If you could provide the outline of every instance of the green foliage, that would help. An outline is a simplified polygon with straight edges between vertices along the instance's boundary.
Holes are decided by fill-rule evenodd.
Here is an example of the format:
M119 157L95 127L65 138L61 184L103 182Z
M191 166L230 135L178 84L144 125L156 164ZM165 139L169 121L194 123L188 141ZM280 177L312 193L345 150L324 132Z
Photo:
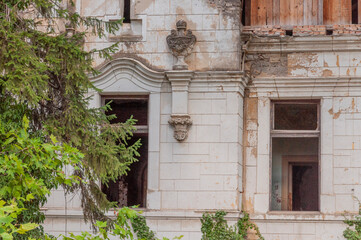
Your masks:
M344 230L343 235L347 240L361 240L361 205L359 209L359 214L352 219L348 219L343 222L349 226L345 229L347 230Z
M23 226L29 226L23 224L31 222L40 223L44 220L44 215L40 210L40 206L45 203L51 188L56 188L60 185L72 185L73 182L78 183L82 180L77 176L73 175L66 176L63 170L66 166L70 166L76 169L83 156L77 149L71 147L65 143L61 144L51 134L49 142L44 142L42 137L33 135L29 133L29 120L24 116L22 126L15 128L5 127L4 121L0 123L0 197L4 202L12 203L13 209L19 206L18 211L11 212L11 224ZM43 235L42 228L40 227L29 232L32 237L38 237ZM17 239L27 239L28 235L18 235L26 232L16 231L12 233Z
M116 238L122 240L160 240L155 237L154 233L150 231L148 226L146 224L145 218L140 215L139 212L127 207L123 207L118 211L116 220L114 222L114 227L110 229L106 221L97 221L96 224L99 230L98 232L94 234L87 232L82 232L79 236L71 233L69 237L65 236L61 236L56 239L69 240L108 240ZM183 236L172 238L175 239L181 239ZM164 238L161 240L169 240L168 238ZM137 226L138 231L133 227ZM46 240L51 239L46 236ZM138 222L135 224L134 226L134 222ZM137 223L142 222L139 224ZM139 233L142 232L142 234Z
M258 228L255 224L250 222L248 214L244 212L244 217L240 218L235 226L228 226L227 221L223 218L226 216L226 212L222 211L218 211L214 214L204 213L201 220L202 225L201 229L202 235L202 240L220 240L218 239L227 240L242 240L247 239L248 231L253 229L256 233L256 236L260 239L264 239L259 232Z
M153 231L152 232L148 226L147 226L145 217L140 215L139 215L132 219L132 226L135 232L139 238L144 239L151 240L155 240L155 234Z
M17 218L23 210L21 207L20 209L14 201L10 204L6 204L6 202L2 200L0 200L0 235L1 239L6 240L10 240L14 239L13 235L17 233L18 234L23 234L36 228L39 225L31 223L21 224L14 225L14 221L15 222Z
M97 182L101 181L106 184L127 172L131 163L137 161L139 141L130 146L127 142L132 136L136 120L132 119L112 127L105 113L109 106L96 109L89 109L89 91L97 91L87 76L98 73L92 66L93 58L96 55L107 58L118 49L116 44L102 50L85 51L83 46L85 36L92 34L102 37L119 29L121 21L104 22L95 18L81 16L74 11L74 4L72 0L1 0L0 5L0 113L1 130L0 161L0 197L7 201L15 198L20 207L26 209L16 218L19 223L32 222L41 223L45 218L38 208L44 203L49 190L61 184L69 191L81 190L81 198L85 219L90 221L95 226L97 220L108 220L104 213L111 205L101 191ZM66 179L62 171L65 165L72 165L71 178ZM23 129L23 116L30 120ZM39 232L32 237L41 236L41 228Z

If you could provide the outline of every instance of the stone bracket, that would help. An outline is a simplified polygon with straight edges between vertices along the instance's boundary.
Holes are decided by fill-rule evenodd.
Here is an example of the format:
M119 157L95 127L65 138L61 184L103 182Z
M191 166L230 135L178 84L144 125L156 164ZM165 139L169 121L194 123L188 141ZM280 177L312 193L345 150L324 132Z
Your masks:
M171 115L171 119L168 122L170 125L174 127L174 138L179 141L184 141L188 136L188 130L189 128L192 124L192 120L191 120L189 115Z
M192 121L188 113L188 90L189 84L194 74L194 71L172 71L166 72L166 75L171 84L172 92L172 110L171 119L169 120L169 124L174 127L174 135L175 139L179 141L183 141L187 138L188 134L188 128L192 125Z

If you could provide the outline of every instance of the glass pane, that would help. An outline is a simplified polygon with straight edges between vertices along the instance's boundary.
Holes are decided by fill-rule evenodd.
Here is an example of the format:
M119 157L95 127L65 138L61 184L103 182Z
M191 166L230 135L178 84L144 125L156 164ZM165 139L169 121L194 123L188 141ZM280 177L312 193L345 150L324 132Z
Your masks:
M282 210L289 211L317 211L319 198L318 187L318 138L272 138L272 177L271 210L278 211Z
M115 114L117 118L112 120L111 119L111 123L115 123L124 122L132 116L133 116L133 118L138 120L136 124L139 125L147 125L148 119L147 121L148 113L148 100L146 99L106 99L105 103L109 103L111 100L110 106L113 109L107 112L108 115Z
M317 104L279 104L275 103L274 108L275 106L274 117L274 129L279 130L317 130Z

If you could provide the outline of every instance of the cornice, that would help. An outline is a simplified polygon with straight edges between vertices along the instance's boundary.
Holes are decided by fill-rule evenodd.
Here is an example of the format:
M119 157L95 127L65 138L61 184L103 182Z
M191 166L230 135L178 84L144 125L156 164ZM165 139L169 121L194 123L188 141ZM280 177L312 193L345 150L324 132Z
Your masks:
M266 78L253 78L251 83L248 87L251 92L256 92L260 95L277 96L310 96L314 97L337 96L361 96L361 77L319 77L315 78L305 77L293 77L295 78L287 77L268 77Z
M245 50L247 54L272 53L284 53L307 52L318 52L331 51L335 52L344 51L361 51L361 36L307 36L303 37L299 36L270 37L261 37L251 36L253 37L248 39L251 40L245 46ZM247 36L243 38L247 43Z

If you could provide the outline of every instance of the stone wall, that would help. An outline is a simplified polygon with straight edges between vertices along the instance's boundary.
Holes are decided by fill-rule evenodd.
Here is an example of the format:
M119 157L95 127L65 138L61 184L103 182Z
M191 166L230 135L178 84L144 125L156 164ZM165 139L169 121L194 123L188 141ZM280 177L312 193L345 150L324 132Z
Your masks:
M116 41L120 41L118 56L126 56L136 58L149 66L162 70L171 70L175 60L167 46L166 39L172 29L176 28L175 23L181 19L185 20L195 36L197 37L197 43L194 48L193 54L186 59L190 69L199 71L210 70L238 70L240 66L238 50L240 30L239 21L240 7L238 1L228 0L221 1L201 0L146 0L138 1L132 0L132 8L131 12L132 20L131 24L124 24L121 30L114 36L109 36L108 39L99 39L93 36L89 36L86 40L86 49L101 48L108 47ZM122 17L119 8L122 1L116 0L99 1L95 0L89 1L87 0L77 1L77 10L85 16L95 16L105 20L118 19ZM101 64L102 60L98 58L95 65Z

